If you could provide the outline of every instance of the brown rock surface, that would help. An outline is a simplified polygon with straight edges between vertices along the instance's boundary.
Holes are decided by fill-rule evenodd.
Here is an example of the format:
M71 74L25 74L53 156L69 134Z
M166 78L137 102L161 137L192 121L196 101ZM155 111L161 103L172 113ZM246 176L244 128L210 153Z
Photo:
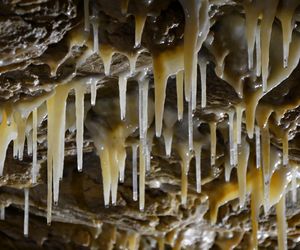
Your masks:
M32 157L28 156L26 146L23 160L14 159L12 142L7 150L3 176L0 176L0 205L5 207L5 220L0 220L0 249L128 249L135 239L140 249L158 249L161 244L167 249L243 249L253 248L250 200L240 209L237 196L220 206L215 225L211 223L211 204L215 194L221 192L225 184L225 164L228 159L228 112L262 86L262 80L247 65L247 42L245 36L245 12L241 1L209 0L210 32L198 56L207 58L207 108L201 108L200 74L198 69L198 101L194 116L194 131L203 143L202 162L202 193L196 193L195 159L191 160L188 178L188 195L186 204L181 204L181 161L177 146L188 138L187 102L183 119L174 126L173 150L170 157L166 157L163 137L153 139L151 158L151 169L146 176L145 209L140 212L138 202L132 200L132 157L130 145L139 140L138 125L126 139L127 158L124 183L118 185L116 206L105 207L100 162L94 144L94 126L112 127L120 123L118 76L129 71L130 65L126 55L141 53L137 60L136 71L128 80L127 98L132 115L138 117L137 104L130 100L133 95L138 101L137 80L143 68L147 68L147 77L150 81L149 103L154 101L154 82L152 56L181 45L184 41L185 15L179 0L154 1L128 0L127 14L121 11L125 1L90 0L90 12L98 18L99 46L111 45L117 53L113 55L109 77L105 75L103 61L97 53L89 53L88 43L92 40L92 28L86 43L73 43L71 38L84 32L82 28L84 23L84 1L66 0L0 0L0 109L16 105L25 100L31 100L46 93L52 93L56 86L62 85L74 79L88 80L92 76L97 77L97 105L91 108L89 87L85 96L85 118L83 172L77 172L74 90L70 92L67 102L67 116L64 171L60 186L59 203L53 205L51 226L46 223L47 205L47 116L43 117L38 133L38 159L39 167L38 182L32 185L31 178ZM259 100L260 107L271 106L275 109L269 119L272 148L282 149L282 129L289 129L289 159L298 162L300 146L298 130L300 95L299 90L300 72L299 63L284 80ZM261 209L259 217L258 243L263 250L277 247L276 209L272 208L267 216ZM288 248L299 248L300 198L294 203L287 192L286 208ZM176 80L173 76L168 79L165 109L177 113ZM210 166L210 133L209 122L218 122L216 165ZM30 213L28 238L23 236L24 188L30 187ZM143 32L141 46L135 48L135 15L148 14ZM246 116L242 125L243 138L249 143L254 161L255 140L246 137ZM294 13L294 37L299 37L300 6ZM219 56L227 51L228 55L224 61L222 75L218 70ZM235 86L237 78L241 79L245 96L240 96ZM238 174L234 168L229 185L237 184ZM286 111L278 122L275 111L286 107ZM149 133L154 133L154 119L150 119ZM270 73L276 65L270 62ZM276 18L273 26L280 27ZM280 0L281 5L288 0Z

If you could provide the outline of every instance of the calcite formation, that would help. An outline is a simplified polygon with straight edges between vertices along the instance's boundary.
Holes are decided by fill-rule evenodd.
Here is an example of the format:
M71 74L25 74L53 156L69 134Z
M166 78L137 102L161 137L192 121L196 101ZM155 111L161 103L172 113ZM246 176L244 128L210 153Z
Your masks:
M298 85L300 78L300 0L294 0L77 0L1 0L0 6L0 249L7 249L259 249L290 249L299 247L300 204L298 200L299 154L300 144L298 131L300 96Z

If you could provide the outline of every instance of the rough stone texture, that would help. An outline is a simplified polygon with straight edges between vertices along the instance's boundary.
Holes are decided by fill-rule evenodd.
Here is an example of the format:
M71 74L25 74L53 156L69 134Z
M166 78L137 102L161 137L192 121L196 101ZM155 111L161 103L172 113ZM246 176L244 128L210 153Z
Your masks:
M203 193L197 194L195 188L195 164L192 160L189 176L188 202L186 206L180 204L181 171L178 155L174 151L170 159L165 156L163 139L155 138L152 153L152 167L146 178L146 198L145 211L139 211L137 202L132 201L131 172L131 152L128 148L125 183L119 185L117 205L106 209L103 202L102 183L99 159L95 152L89 131L85 130L84 160L83 173L78 173L76 167L76 154L75 133L68 131L66 138L66 154L64 176L60 184L60 194L59 203L53 207L53 223L49 227L45 219L47 202L46 167L46 124L45 120L39 130L39 143L38 154L40 166L38 185L30 186L31 157L27 156L21 161L12 158L12 144L7 153L4 174L0 179L0 203L6 206L6 214L5 221L0 221L0 249L125 249L125 236L138 233L140 237L140 249L158 249L157 242L159 238L166 237L166 250L181 243L183 249L222 249L227 244L234 242L237 249L244 249L251 244L251 230L249 201L244 209L239 209L237 200L230 201L220 208L216 225L210 225L208 195L224 181L224 155L226 151L223 133L226 127L224 116L218 116L211 113L212 109L228 110L232 105L240 102L239 97L228 83L216 76L214 70L215 62L209 50L205 47L200 51L210 58L208 66L208 107L203 110L198 104L194 119L199 121L197 128L204 136L209 137L209 127L204 122L219 120L217 156L217 163L214 168L210 168L210 153L208 147L204 147L202 162ZM129 69L129 63L125 56L118 54L113 55L110 77L105 76L102 59L92 54L80 68L76 68L76 61L85 50L85 46L74 46L69 57L58 69L56 75L51 74L51 66L47 65L47 60L61 60L68 52L67 31L74 29L83 22L83 1L67 0L19 0L11 1L1 0L0 5L0 105L26 98L30 98L52 90L56 84L62 84L75 74L79 77L97 74L102 77L98 84L98 98L118 98L117 79L119 74ZM184 28L184 13L179 2L175 0L136 1L129 1L128 13L135 14L145 11L152 14L147 18L142 40L142 46L145 50L138 59L137 66L149 65L148 73L151 87L150 96L153 96L153 81L151 56L148 51L155 53L182 43ZM134 45L134 15L125 16L120 9L121 1L91 1L91 6L99 13L99 43L110 44L120 51L127 52L138 50ZM290 77L283 83L265 96L261 101L271 104L283 104L299 97L298 85L300 78L299 65ZM259 242L262 249L273 249L277 244L275 210L267 218L260 216ZM296 248L300 237L299 200L294 206L288 198L287 208L289 248ZM225 15L230 15L235 12L244 15L239 1L211 0L210 16L214 24ZM281 122L281 126L288 126L292 123L296 123L290 143L290 156L298 161L300 146L298 136L299 108L288 111ZM23 187L30 187L30 222L28 239L23 236ZM175 78L170 78L168 83L166 107L176 110L176 97ZM136 83L133 76L128 83L128 91L135 91ZM179 136L187 125L185 121L175 131ZM281 144L272 133L272 144L279 148ZM74 96L71 94L68 100L68 107L74 106ZM130 136L133 141L138 138L138 132ZM211 28L214 32L218 31L217 23ZM233 170L232 181L236 180L236 171ZM296 21L300 21L299 10L296 14Z

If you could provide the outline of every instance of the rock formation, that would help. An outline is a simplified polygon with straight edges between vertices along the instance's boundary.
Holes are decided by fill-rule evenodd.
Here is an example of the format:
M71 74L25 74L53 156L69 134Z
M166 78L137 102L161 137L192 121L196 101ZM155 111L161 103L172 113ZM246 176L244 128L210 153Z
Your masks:
M300 0L294 0L31 0L0 0L0 249L258 249L291 249L299 247L300 203L297 192L299 172L300 142L298 131L300 112L300 64Z

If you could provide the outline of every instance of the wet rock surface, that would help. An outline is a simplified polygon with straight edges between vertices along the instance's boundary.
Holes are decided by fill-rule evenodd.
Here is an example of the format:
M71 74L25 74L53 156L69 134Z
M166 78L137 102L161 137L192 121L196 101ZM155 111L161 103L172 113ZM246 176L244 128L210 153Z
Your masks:
M77 172L75 122L71 118L67 124L63 178L60 182L59 204L53 204L51 226L46 223L47 203L47 116L43 118L38 131L38 182L33 185L31 181L32 157L25 152L23 161L13 158L13 144L8 147L3 175L0 179L0 206L5 208L5 220L0 220L0 249L129 249L135 240L140 249L190 249L245 249L254 247L251 232L251 205L249 201L241 209L236 196L220 207L215 225L211 223L210 208L214 193L225 185L225 166L228 156L228 113L244 99L235 83L236 78L241 78L244 90L249 96L262 85L261 77L257 77L247 66L247 46L244 33L240 31L245 24L245 14L242 7L242 1L229 1L213 0L209 1L210 32L199 54L207 58L207 106L203 109L199 100L194 115L195 134L204 142L202 150L202 193L196 192L196 161L192 158L189 171L187 204L181 204L182 173L179 152L173 147L171 157L166 157L163 137L153 139L151 158L151 168L146 177L145 204L144 211L140 211L138 202L132 200L132 158L131 143L139 140L138 128L125 139L127 157L124 183L118 184L117 201L115 206L106 207L104 203L102 178L99 157L93 143L93 133L87 124L92 120L109 126L118 122L108 120L119 116L119 108L111 108L110 104L119 107L118 76L130 71L130 63L126 55L140 53L136 65L136 71L128 77L128 96L137 93L137 79L145 67L150 84L149 99L154 100L154 79L152 55L183 45L184 40L185 14L179 0L125 1L90 0L90 13L98 18L99 46L105 45L112 46L117 53L113 54L109 77L105 73L104 62L98 54L88 53L92 35L82 43L73 43L71 38L83 31L84 18L83 1L67 0L20 0L10 1L0 0L0 110L4 107L51 92L57 86L62 85L74 78L83 79L97 75L97 102L108 103L107 113L103 114L89 104L91 92L85 95L84 163L82 172ZM270 116L271 146L282 150L280 128L289 128L289 158L299 162L299 91L297 86L300 77L299 64L287 78L260 99L260 105L276 107ZM259 217L258 242L261 249L274 249L277 245L276 211L273 207L267 217L261 210ZM299 199L295 204L287 193L286 209L288 248L297 248L300 234ZM165 108L177 112L176 77L172 76L168 80ZM29 234L27 238L23 235L24 188L30 188L30 205ZM211 166L209 122L218 122L216 156L216 164ZM178 144L187 138L187 118L185 114L182 121L176 121L174 143ZM147 15L140 46L135 46L135 15ZM74 91L69 94L66 113L74 113ZM294 36L299 36L299 6L294 15ZM234 168L231 175L231 182L237 184L238 174ZM229 55L220 66L219 60L224 50ZM243 136L247 134L246 117L242 125ZM150 129L154 135L154 120L150 120ZM247 139L253 151L254 139ZM201 97L201 88L198 86L197 95ZM237 22L234 28L227 22ZM130 109L134 113L138 116L138 110ZM189 110L186 102L183 110ZM275 113L285 111L282 116ZM235 32L242 36L234 36Z

